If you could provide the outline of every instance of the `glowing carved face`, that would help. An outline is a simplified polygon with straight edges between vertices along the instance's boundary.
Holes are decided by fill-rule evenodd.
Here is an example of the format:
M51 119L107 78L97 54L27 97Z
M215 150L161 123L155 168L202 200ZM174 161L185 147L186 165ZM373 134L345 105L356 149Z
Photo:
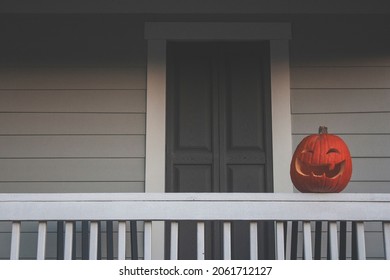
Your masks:
M290 169L290 173L293 184L300 192L340 192L347 186L352 174L352 163L350 153L347 146L342 139L337 136L325 133L309 135L299 144L293 156Z

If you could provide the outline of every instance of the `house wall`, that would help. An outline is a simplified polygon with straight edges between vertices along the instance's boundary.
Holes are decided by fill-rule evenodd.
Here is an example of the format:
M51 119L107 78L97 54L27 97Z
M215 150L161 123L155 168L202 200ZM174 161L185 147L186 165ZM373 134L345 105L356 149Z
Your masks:
M350 184L346 187L345 192L363 192L386 193L390 192L390 75L390 39L386 34L390 27L390 21L380 16L372 17L357 16L343 17L305 17L294 20L293 29L293 39L291 43L291 105L293 140L293 149L306 135L315 133L320 125L326 125L331 133L338 134L349 146L353 162L353 172ZM367 255L373 259L383 257L382 227L377 223L370 223L366 225ZM327 238L325 232L322 238ZM347 239L351 238L350 231Z
M46 17L32 16L20 17L1 17L1 33L4 38L0 47L2 55L0 61L0 192L120 192L143 191L144 185L145 130L146 96L145 45L143 41L143 22L134 23L128 20L112 18L109 24L99 16L86 18L75 16L58 17L52 16Z
M343 16L303 15L231 16L187 16L75 15L8 15L0 17L0 30L2 37L0 64L0 192L138 192L144 190L146 91L146 42L144 38L144 22L156 20L244 21L291 22L293 34L290 47L292 144L294 148L303 137L317 131L319 125L329 126L329 132L339 134L350 146L354 169L352 179L345 192L390 192L390 38L386 35L390 27L390 20L380 15ZM380 257L379 226L369 226L367 238L372 245L367 250L372 258ZM0 240L9 239L8 229L1 228Z

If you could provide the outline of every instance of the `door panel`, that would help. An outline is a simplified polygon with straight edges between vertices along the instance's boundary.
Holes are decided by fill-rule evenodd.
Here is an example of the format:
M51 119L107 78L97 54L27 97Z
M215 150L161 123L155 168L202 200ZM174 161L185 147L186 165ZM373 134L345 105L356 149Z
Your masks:
M167 139L166 192L272 192L272 172L270 102L269 49L268 42L169 42L167 48ZM192 222L180 222L179 227L179 259L192 259L196 257L196 225ZM233 222L232 229L233 259L249 259L249 224L245 222ZM207 222L206 227L206 258L219 259L222 255L221 245L222 241L220 222ZM264 251L271 239L260 237L259 246ZM266 224L261 224L261 236L270 236ZM261 252L266 258L270 252Z

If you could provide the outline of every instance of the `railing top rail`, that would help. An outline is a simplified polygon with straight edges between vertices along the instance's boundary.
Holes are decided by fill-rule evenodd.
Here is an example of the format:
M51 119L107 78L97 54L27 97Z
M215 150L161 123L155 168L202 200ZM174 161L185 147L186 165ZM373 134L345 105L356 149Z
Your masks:
M141 193L81 194L0 194L0 220L139 220L346 220L369 221L385 221L390 220L390 194L350 194L346 193L336 194L269 193Z
M351 201L360 202L390 201L390 193L145 193L140 193L6 193L0 194L0 202L13 201L243 201L241 200L250 201Z

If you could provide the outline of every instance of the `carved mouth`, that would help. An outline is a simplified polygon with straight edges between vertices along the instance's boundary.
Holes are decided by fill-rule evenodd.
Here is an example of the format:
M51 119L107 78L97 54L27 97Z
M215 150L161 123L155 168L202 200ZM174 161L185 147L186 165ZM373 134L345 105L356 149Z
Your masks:
M309 176L311 175L315 177L321 177L325 176L328 178L335 178L340 175L344 172L345 164L345 160L339 163L335 164L313 165L304 162L299 159L296 159L295 163L295 167L298 173L303 176Z

